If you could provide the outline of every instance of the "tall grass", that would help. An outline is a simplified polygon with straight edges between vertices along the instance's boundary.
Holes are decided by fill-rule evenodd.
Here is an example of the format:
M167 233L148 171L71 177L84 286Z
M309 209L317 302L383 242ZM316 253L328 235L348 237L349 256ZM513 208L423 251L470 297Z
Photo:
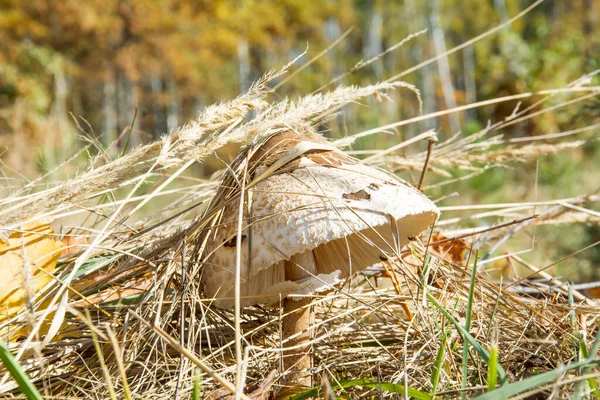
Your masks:
M40 218L84 217L67 235L82 239L72 246L75 251L62 256L52 281L37 293L32 293L21 309L0 322L0 332L8 344L1 354L15 354L5 360L0 390L4 396L37 396L35 386L51 396L97 398L195 398L230 394L238 381L245 392L240 398L251 398L281 389L285 370L278 374L282 349L279 310L260 307L243 308L237 317L231 310L218 309L203 294L199 283L203 268L204 229L211 226L213 214L206 211L209 204L225 204L241 193L235 178L220 188L220 174L203 181L186 175L189 167L202 161L230 142L253 146L273 133L294 130L312 135L344 106L374 95L384 100L389 91L406 88L418 96L416 88L401 82L388 82L362 87L342 87L296 99L273 100L271 85L287 71L283 69L263 76L244 96L205 109L195 121L153 143L141 146L111 161L94 157L86 171L37 193L34 185L17 190L0 201L0 238ZM532 279L514 278L506 273L494 280L493 262L521 260L509 248L504 255L472 263L457 249L500 249L505 241L542 223L581 223L580 214L591 217L584 222L598 223L597 212L590 207L600 200L598 193L582 193L579 197L545 201L469 205L441 208L446 212L470 210L468 217L442 218L434 228L391 260L391 269L375 267L326 294L314 296L313 374L330 383L293 396L298 400L329 391L346 397L401 395L424 399L454 397L508 398L540 392L557 396L597 396L600 333L597 322L600 312L597 302L570 288L563 279L536 281L549 268L530 265ZM454 136L408 158L396 152L419 142L410 138L389 150L368 149L358 154L364 162L396 173L419 172L426 193L435 187L428 182L437 174L436 187L451 188L453 184L496 166L503 167L580 147L584 140L570 140L570 135L531 138L531 142L505 140L497 131L513 121L536 117L533 111L518 112L472 136ZM346 150L358 138L381 133L415 121L520 98L600 94L600 89L582 82L575 86L496 99L370 129L330 143ZM153 208L164 197L171 200L170 205ZM435 132L428 132L421 140L435 139ZM245 178L242 170L231 176ZM569 264L570 256L558 261ZM473 220L484 226L473 228ZM467 173L457 177L456 169Z

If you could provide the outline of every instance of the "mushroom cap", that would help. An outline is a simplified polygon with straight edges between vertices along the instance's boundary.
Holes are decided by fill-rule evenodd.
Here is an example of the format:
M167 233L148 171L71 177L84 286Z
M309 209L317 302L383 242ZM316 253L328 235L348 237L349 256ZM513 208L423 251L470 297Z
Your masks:
M439 215L439 210L425 195L395 176L366 165L334 148L327 148L321 145L316 151L305 152L253 186L248 190L242 234L241 265L241 305L273 303L290 294L311 294L329 289L340 280L398 253L401 247L435 222ZM239 197L223 207L220 223L211 230L206 251L203 281L205 294L216 300L216 305L229 308L234 302L234 281ZM254 155L250 162L256 166L254 178L261 175L281 156L290 154L307 138L289 133L266 142ZM313 250L317 271L312 277L298 281L285 280L285 263L291 256Z

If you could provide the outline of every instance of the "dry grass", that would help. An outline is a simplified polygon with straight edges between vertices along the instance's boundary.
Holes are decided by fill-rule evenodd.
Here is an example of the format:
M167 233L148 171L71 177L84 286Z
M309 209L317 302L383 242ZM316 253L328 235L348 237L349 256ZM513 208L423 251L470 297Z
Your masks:
M215 209L239 195L245 171L235 171L239 178L228 181L215 200L218 179L190 183L182 175L186 168L231 142L254 144L283 129L309 132L343 106L374 94L383 99L387 91L410 86L396 81L361 88L344 87L294 100L268 102L269 83L286 69L267 75L241 97L206 109L196 121L154 143L142 146L115 160L93 159L87 172L40 192L33 192L34 185L0 200L0 230L10 233L28 221L50 216L57 218L78 214L90 217L86 223L68 234L86 239L75 252L62 257L53 281L31 298L18 313L0 323L0 334L10 345L22 367L47 398L190 398L197 366L202 370L200 382L203 397L215 390L234 387L236 381L259 386L281 363L280 311L253 306L242 310L237 331L234 312L213 307L200 288L202 231L211 225ZM397 393L410 389L449 397L472 396L484 392L490 375L484 352L498 348L499 361L511 383L585 358L580 349L592 349L600 315L598 306L556 279L545 283L523 280L497 282L482 268L474 275L475 255L450 261L444 256L459 244L478 248L495 243L539 222L581 223L581 214L596 218L584 221L598 223L598 213L582 206L599 200L597 195L582 194L580 198L545 204L514 204L492 205L486 215L508 221L538 213L542 218L505 226L485 235L463 229L464 218L441 220L432 233L449 236L473 232L473 236L449 246L427 247L429 232L385 268L375 268L348 281L345 286L312 300L317 314L312 350L316 360L313 373L333 388L355 379L404 385ZM455 137L434 147L428 170L446 176L449 168L478 173L490 167L530 159L580 146L582 141L519 145L494 135L501 123L469 137ZM562 397L579 390L581 377L598 370L570 370L550 381L526 388ZM366 162L394 171L423 168L425 152L406 159L384 150L370 152ZM396 396L364 382L340 392L349 397ZM166 195L177 197L172 205L141 218L139 210ZM19 397L19 390L3 369L0 390L4 397ZM598 94L598 89L581 84L539 96L586 91ZM236 337L245 349L241 361L235 350ZM282 375L278 375L272 388L278 391ZM408 320L404 304L408 305L414 317ZM510 121L530 114L515 112ZM465 329L474 341L466 346ZM334 143L343 148L352 138ZM388 130L382 126L366 133ZM421 138L432 139L432 132Z

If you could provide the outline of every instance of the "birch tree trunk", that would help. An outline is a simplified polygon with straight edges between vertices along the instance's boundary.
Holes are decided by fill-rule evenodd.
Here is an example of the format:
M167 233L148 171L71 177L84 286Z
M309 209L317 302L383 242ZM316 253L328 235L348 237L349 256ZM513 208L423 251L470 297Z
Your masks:
M345 43L343 42L338 44L335 48L331 49L326 55L332 67L329 73L330 80L344 73L344 67L342 61L344 54ZM355 113L351 113L339 112L329 123L331 129L336 132L343 132L348 129L348 124L351 130L356 127ZM325 25L325 38L328 44L333 42L339 38L342 34L338 18L334 17L329 17ZM347 108L346 105L343 109Z
M501 21L502 22L506 22L509 18L509 14L506 5L505 0L494 0L494 7L499 15L500 15Z
M379 54L383 51L382 44L382 36L381 38L383 19L382 14L378 6L375 2L371 2L369 9L369 15L365 38L364 42L363 53L365 60L371 59ZM384 75L382 59L381 59L374 62L372 66L374 72L377 80L382 80Z
M462 51L463 57L463 70L465 90L466 103L471 104L477 102L475 73L475 50L472 46L468 46ZM465 116L466 114L467 119L476 119L476 109L471 109L466 111Z
M152 94L152 105L154 117L154 126L155 138L159 138L167 131L165 115L162 103L161 104L160 100L163 90L163 85L162 78L157 75L152 75L150 79Z
M456 108L456 101L449 62L447 56L442 56L437 62L441 83L444 100L447 109L451 109ZM432 28L432 33L435 51L437 56L447 51L444 32L441 24L439 0L434 0L433 7L430 16L430 20ZM448 116L452 135L460 130L460 121L457 113L453 113Z
M123 74L118 74L118 94L117 98L118 106L118 122L121 129L128 129L132 128L132 132L128 132L128 143L130 149L142 143L138 133L139 119L139 114L136 118L137 89L128 78L128 77Z
M434 68L431 64L421 68L417 71L418 81L418 85L421 91L423 106L423 113L428 114L434 112L437 108L436 104L434 80ZM417 32L424 28L428 23L425 15L424 9L417 7L421 3L414 0L406 0L405 3L407 12L409 15L409 32ZM406 138L414 136L420 132L437 128L437 121L433 119L427 119L417 124L411 124L408 128L408 135L405 135ZM416 65L432 56L431 52L428 47L415 45L411 53L412 55L411 65Z
M244 93L248 90L250 83L251 79L250 72L250 66L248 44L245 39L241 39L238 43L237 54L238 54L239 74L239 89L240 93Z
M172 76L167 79L167 91L169 96L169 100L167 106L167 129L169 133L177 129L179 125L179 117L181 110L181 103L177 89L177 86L174 78Z
M107 77L103 85L103 102L102 106L103 122L102 126L103 142L104 146L107 147L114 142L117 136L117 128L118 124L117 120L116 103L115 71L111 65L106 68Z

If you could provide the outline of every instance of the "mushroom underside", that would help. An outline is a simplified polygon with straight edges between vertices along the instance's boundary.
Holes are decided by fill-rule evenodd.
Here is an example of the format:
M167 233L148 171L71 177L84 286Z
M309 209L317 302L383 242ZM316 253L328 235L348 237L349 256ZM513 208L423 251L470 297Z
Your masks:
M431 211L405 217L396 223L399 243L395 244L394 234L391 223L361 230L344 237L327 242L307 251L312 251L316 262L316 274L308 278L295 281L286 280L285 271L285 259L257 271L258 267L253 270L252 264L243 269L245 273L242 277L241 305L247 306L259 303L268 305L277 303L283 298L291 294L304 295L313 294L330 290L344 279L355 273L394 256L411 238L420 234L424 226L429 226L437 217L437 213ZM215 304L226 309L234 305L234 291L229 283L233 280L233 268L219 271L222 285L215 287L213 293L206 293L215 299ZM288 254L290 258L295 254Z

